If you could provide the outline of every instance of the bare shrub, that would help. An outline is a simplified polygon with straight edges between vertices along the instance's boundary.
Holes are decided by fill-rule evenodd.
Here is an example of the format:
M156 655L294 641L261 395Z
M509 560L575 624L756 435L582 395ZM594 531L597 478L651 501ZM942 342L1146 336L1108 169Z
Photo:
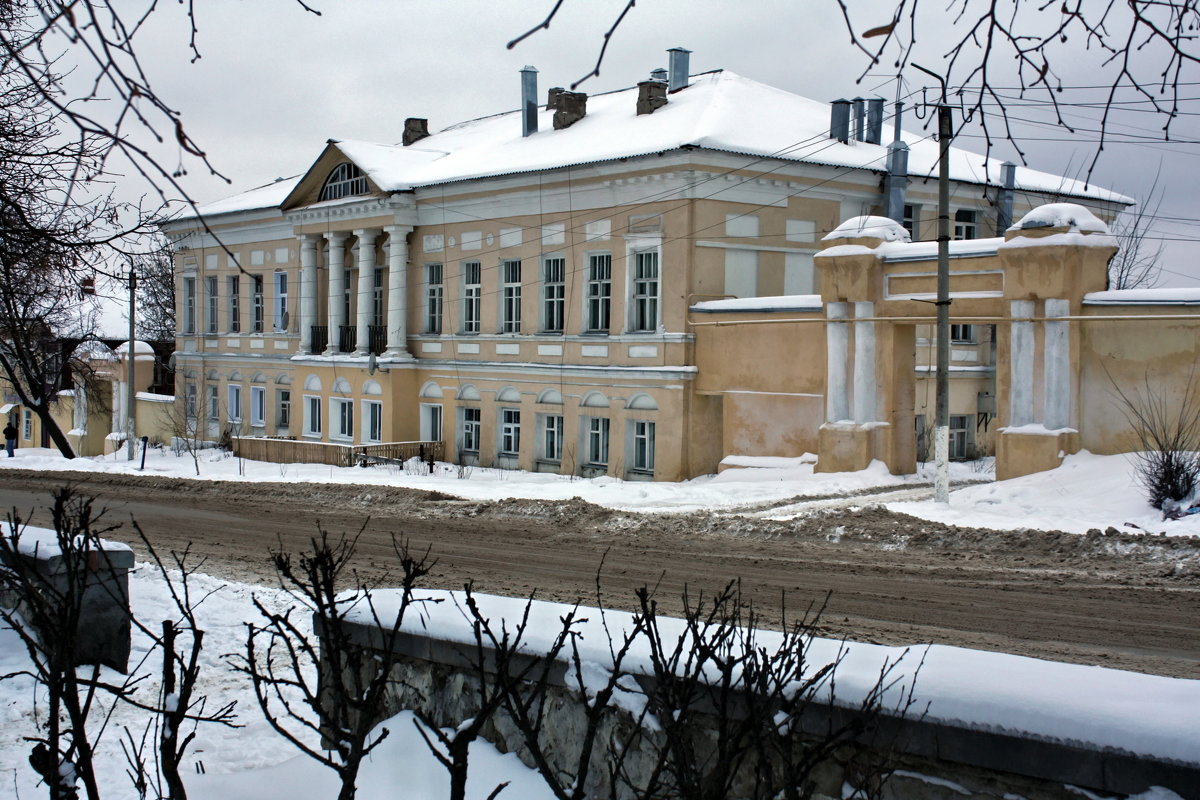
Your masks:
M1165 386L1152 380L1147 372L1140 387L1125 390L1113 380L1117 405L1137 439L1140 450L1134 454L1135 473L1150 505L1157 509L1166 510L1193 497L1200 482L1200 395L1197 384L1194 364L1178 400L1170 399Z

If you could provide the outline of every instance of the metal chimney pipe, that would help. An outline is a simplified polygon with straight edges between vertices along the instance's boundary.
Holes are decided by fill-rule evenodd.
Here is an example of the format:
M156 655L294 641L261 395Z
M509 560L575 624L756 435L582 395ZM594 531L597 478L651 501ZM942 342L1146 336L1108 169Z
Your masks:
M864 141L865 133L865 103L864 99L860 97L853 98L854 126L854 137L856 141Z
M883 98L872 98L868 100L866 132L865 141L877 145L881 143L884 106L884 102Z
M831 102L831 115L830 138L846 143L849 139L850 113L851 102L842 98Z
M538 130L538 122L537 115L538 109L537 96L537 68L527 65L520 71L521 77L522 98L521 103L522 136L527 137Z
M894 141L902 141L902 113L904 105L903 101L897 101L894 105Z
M689 56L692 51L679 47L668 50L669 60L669 83L668 88L669 92L674 92L687 87L689 83Z
M1003 187L1000 193L997 217L997 236L1004 236L1005 232L1012 224L1013 205L1016 164L1006 161L1001 166L1002 183Z

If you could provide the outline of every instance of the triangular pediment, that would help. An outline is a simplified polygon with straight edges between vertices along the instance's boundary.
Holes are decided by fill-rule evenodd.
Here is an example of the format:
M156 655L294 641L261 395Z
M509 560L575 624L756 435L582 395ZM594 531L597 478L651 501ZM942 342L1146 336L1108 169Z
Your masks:
M298 208L314 205L320 202L332 202L319 200L321 192L330 176L341 164L348 163L362 170L368 189L367 193L340 198L340 202L347 202L356 197L364 199L386 195L373 180L362 165L357 163L339 147L340 141L330 139L320 155L299 181L280 206L281 210L285 212Z

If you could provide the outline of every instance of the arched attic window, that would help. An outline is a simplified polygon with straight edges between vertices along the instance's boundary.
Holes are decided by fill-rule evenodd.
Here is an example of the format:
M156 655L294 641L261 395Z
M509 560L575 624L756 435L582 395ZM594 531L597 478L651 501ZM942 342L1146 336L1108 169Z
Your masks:
M327 178L318 198L319 201L334 200L352 196L368 194L369 190L365 174L356 166L348 162L344 162L334 167Z

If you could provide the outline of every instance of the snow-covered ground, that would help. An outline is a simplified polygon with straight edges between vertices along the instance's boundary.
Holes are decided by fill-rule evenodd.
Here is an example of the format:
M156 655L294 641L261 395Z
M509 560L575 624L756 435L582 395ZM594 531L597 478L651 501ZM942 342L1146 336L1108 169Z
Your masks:
M388 485L432 490L472 500L515 498L562 500L576 497L609 508L647 513L710 510L727 514L745 510L784 517L805 513L820 503L800 500L892 488L919 487L932 482L932 468L925 464L917 475L893 476L878 461L859 473L815 473L815 457L785 458L730 458L739 468L682 482L630 482L608 477L585 478L476 467L461 471L452 465L440 465L433 476L418 467L343 468L306 464L273 464L237 459L216 450L201 452L200 479ZM977 464L952 464L951 479L957 483L979 482L953 490L948 507L931 502L924 491L905 492L906 500L888 503L892 510L950 524L1001 529L1040 529L1084 533L1093 528L1141 529L1173 535L1200 535L1200 514L1168 522L1144 501L1133 470L1133 458L1125 455L1101 456L1083 452L1068 457L1058 469L1001 482L995 481ZM0 468L138 473L138 462L127 461L123 453L113 456L67 460L51 449L19 448L14 459L0 458ZM151 449L143 474L195 479L191 457ZM887 494L864 502L887 502Z
M894 677L907 676L894 687L906 686L923 657L914 695L922 708L928 703L928 717L999 731L1026 732L1054 740L1103 746L1200 764L1200 681L1167 678L943 646L917 647L904 656ZM196 575L191 586L196 597L212 591L199 609L199 623L206 631L200 690L212 708L236 700L239 729L201 725L185 766L190 797L200 800L233 800L286 796L292 800L327 800L337 794L333 772L298 754L262 720L247 679L227 667L224 655L244 650L245 624L257 616L250 603L253 594L273 610L286 607L289 599L280 592ZM385 723L392 734L365 766L358 796L364 800L397 796L397 786L409 800L442 800L449 781L416 732L410 714L403 713ZM25 798L43 795L27 762L30 743L21 738L36 734L35 689L30 679L19 677L0 681L0 795ZM551 796L537 774L482 742L471 752L470 797L483 799L501 781L512 781L500 796L536 800ZM119 705L97 751L98 777L108 799L135 798L119 743L127 725L137 734L144 725L144 714ZM880 664L900 658L903 649L852 643L837 673L838 695L850 703L878 679ZM175 615L158 571L143 563L131 576L131 597L135 615L150 624ZM462 616L452 599L408 615L406 625L454 640L470 637ZM135 633L131 665L148 675L138 693L143 700L152 703L158 694L156 657L144 658L151 643ZM533 613L529 646L547 648L564 607L542 602ZM0 630L0 675L27 668L26 655L11 630ZM598 613L586 612L582 655L602 664L607 654ZM484 614L493 617L520 615L524 601L477 595ZM840 642L816 639L808 656L814 666L837 657ZM618 629L629 615L609 612L609 624ZM378 611L385 617L389 593L379 592ZM628 664L636 665L645 655L635 647ZM1174 800L1174 793L1159 791L1157 800ZM664 636L672 636L670 621L662 620ZM430 591L429 595L445 599L449 593ZM763 633L763 644L779 634Z

